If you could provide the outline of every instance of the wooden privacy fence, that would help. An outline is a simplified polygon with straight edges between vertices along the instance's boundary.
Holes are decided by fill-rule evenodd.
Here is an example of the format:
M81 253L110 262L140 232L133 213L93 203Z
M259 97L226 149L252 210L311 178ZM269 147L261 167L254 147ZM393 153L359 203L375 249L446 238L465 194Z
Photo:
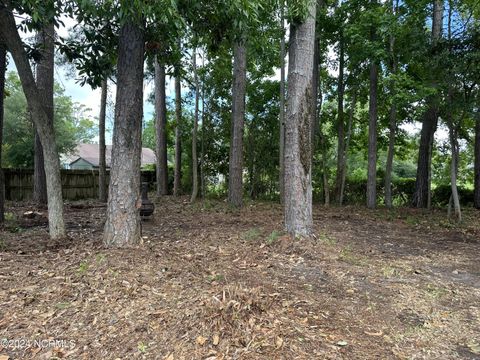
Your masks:
M67 200L76 200L98 198L98 181L99 174L97 169L93 170L72 170L62 169L61 172L63 198ZM7 200L19 201L32 199L33 191L33 169L12 169L8 168L3 170L5 177L5 196ZM146 181L152 184L155 182L155 171L142 171L142 181ZM109 179L109 171L107 171L107 184Z

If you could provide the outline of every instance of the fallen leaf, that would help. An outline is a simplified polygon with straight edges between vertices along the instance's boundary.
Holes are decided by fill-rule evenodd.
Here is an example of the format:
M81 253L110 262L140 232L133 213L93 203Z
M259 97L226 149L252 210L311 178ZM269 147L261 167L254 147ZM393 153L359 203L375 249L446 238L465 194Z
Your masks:
M206 338L202 336L198 336L196 340L197 344L201 346L202 346L206 343L207 339Z
M218 334L215 334L213 337L213 345L216 346L219 344L220 338Z
M383 332L382 331L376 332L370 332L366 331L364 332L366 335L373 336L382 336L383 334Z
M174 358L173 353L169 353L165 358L165 360L174 360Z
M277 337L276 340L276 345L277 349L282 347L284 342L282 338L281 337Z
M475 354L480 354L480 343L472 343L467 345L471 352Z

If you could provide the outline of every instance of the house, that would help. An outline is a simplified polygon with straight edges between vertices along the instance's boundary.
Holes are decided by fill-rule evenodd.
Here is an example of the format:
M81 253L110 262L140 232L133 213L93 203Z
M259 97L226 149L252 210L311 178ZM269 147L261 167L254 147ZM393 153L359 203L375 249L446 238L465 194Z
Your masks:
M78 144L74 151L66 158L64 162L69 169L84 170L98 169L99 165L99 144ZM148 148L142 148L141 163L142 167L156 163L156 157L154 151ZM106 149L106 162L107 170L111 165L111 156L112 146L107 144Z

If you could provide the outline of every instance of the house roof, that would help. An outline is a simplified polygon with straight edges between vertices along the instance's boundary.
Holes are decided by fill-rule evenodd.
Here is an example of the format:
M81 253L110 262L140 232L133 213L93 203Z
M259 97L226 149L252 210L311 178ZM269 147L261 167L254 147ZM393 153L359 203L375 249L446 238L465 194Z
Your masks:
M77 161L81 158L91 164L95 167L99 166L99 144L78 144L74 151L68 156L67 162L71 164ZM152 149L146 148L142 148L141 161L141 166L151 164L155 164L156 160L155 154ZM106 145L106 163L107 167L111 167L111 159L112 145Z

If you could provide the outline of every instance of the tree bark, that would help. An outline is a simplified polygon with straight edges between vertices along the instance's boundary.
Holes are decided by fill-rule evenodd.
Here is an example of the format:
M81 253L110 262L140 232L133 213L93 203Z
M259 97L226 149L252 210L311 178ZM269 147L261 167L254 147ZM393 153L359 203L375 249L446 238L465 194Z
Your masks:
M350 143L355 110L357 94L355 89L353 93L351 104L347 130L346 140L342 162L342 176L340 189L339 196L339 205L342 205L344 200L345 184L346 183L347 167L348 154Z
M345 146L345 135L344 112L344 49L344 43L343 36L341 33L339 43L339 69L337 90L338 94L337 126L338 139L337 148L337 165L335 197L338 204L341 205L341 184L343 176L343 169Z
M376 174L377 152L377 99L378 77L378 66L375 60L372 60L370 67L370 88L369 111L369 124L368 161L367 188L367 207L373 210L376 206Z
M200 172L201 192L202 200L205 200L205 186L206 188L205 179L205 163L206 159L205 146L205 127L206 123L205 110L206 105L205 98L205 80L202 76L202 92L201 90L202 98L202 102L201 125L201 161ZM205 53L203 51L202 62L202 69L205 65L204 61L205 57Z
M285 195L284 197L285 189L285 185L284 174L285 170L284 161L285 135L285 58L286 52L285 48L284 19L284 1L280 1L280 25L281 29L280 48L280 94L279 103L280 107L279 114L279 165L279 183L280 203L284 205Z
M35 82L28 58L22 42L17 30L13 14L7 7L0 6L0 41L4 42L11 53L17 69L27 101L28 106L43 145L43 152L45 163L45 167L47 178L47 188L49 227L50 236L53 240L65 237L65 231L63 215L63 206L59 159L55 141L54 129L43 106L43 100Z
M106 161L106 150L105 135L106 113L106 109L108 88L107 79L103 79L101 86L101 99L99 119L99 201L103 202L107 202L107 186Z
M301 23L291 25L290 34L289 60L288 71L287 118L285 128L285 226L288 233L293 236L308 236L312 234L313 221L312 216L312 182L311 171L312 165L311 122L313 121L312 106L313 97L312 90L313 60L315 32L316 1L309 2L307 18Z
M144 53L144 31L140 25L128 21L120 28L118 57L117 88L113 139L112 158L107 215L104 233L104 245L119 247L138 243L141 237L141 225L139 211L141 205L140 192L141 138L141 132L143 112L143 75Z
M155 116L156 144L156 159L157 195L158 196L168 195L168 168L167 149L166 118L167 114L166 101L166 84L165 65L159 62L158 57L155 61Z
M195 87L195 99L194 120L192 138L192 193L190 201L193 203L196 199L198 194L198 169L197 146L197 134L198 130L199 110L199 95L198 76L196 62L196 49L194 49L193 56L193 67Z
M181 79L180 70L177 66L175 77L175 114L176 118L175 139L175 157L174 180L174 196L179 196L181 189L181 159L182 153L181 134L182 118L181 95Z
M431 172L431 160L435 133L437 128L438 118L438 96L433 95L427 100L428 107L423 117L420 142L417 165L417 169L415 189L412 201L412 206L420 208L429 208L430 200ZM441 37L442 32L443 10L443 0L434 0L432 27L432 49L436 46ZM433 81L432 86L436 88L436 81Z
M392 179L393 163L395 146L396 130L397 125L396 122L397 114L397 110L395 102L393 101L390 108L389 129L389 144L387 154L385 173L385 203L386 207L391 208L393 204L392 197Z
M37 44L40 49L41 58L36 65L36 79L37 87L42 98L43 106L47 114L49 120L53 125L54 117L54 44L55 31L53 22L44 26L37 34ZM47 204L47 196L46 177L42 145L37 130L35 133L35 144L34 148L35 152L34 161L34 179L33 200L39 204Z
M243 202L243 141L244 125L245 109L246 87L246 67L247 59L245 42L243 39L235 41L234 46L233 84L232 95L232 116L231 137L229 163L229 181L228 200L229 204L235 207L241 207Z
M477 110L475 121L475 135L474 156L474 207L480 210L480 110Z
M4 223L5 203L5 181L3 169L2 164L2 154L3 134L4 112L4 105L5 85L6 63L6 48L4 44L0 42L0 224Z
M450 175L452 195L452 199L454 207L454 211L458 222L461 222L462 218L461 213L461 209L459 196L457 184L458 162L459 158L459 148L458 143L457 132L453 124L453 120L451 115L449 115L450 119L448 122L450 143L451 149L451 168Z
M395 143L397 123L397 106L394 98L395 92L395 83L393 80L390 85L392 101L390 108L389 123L389 144L387 154L385 173L385 204L387 208L391 208L393 204L392 195L392 179L393 163L395 147ZM389 44L389 50L391 69L391 73L395 75L397 71L397 64L395 50L395 37L391 34ZM392 15L396 15L396 10L398 7L398 1L391 0L390 4Z

